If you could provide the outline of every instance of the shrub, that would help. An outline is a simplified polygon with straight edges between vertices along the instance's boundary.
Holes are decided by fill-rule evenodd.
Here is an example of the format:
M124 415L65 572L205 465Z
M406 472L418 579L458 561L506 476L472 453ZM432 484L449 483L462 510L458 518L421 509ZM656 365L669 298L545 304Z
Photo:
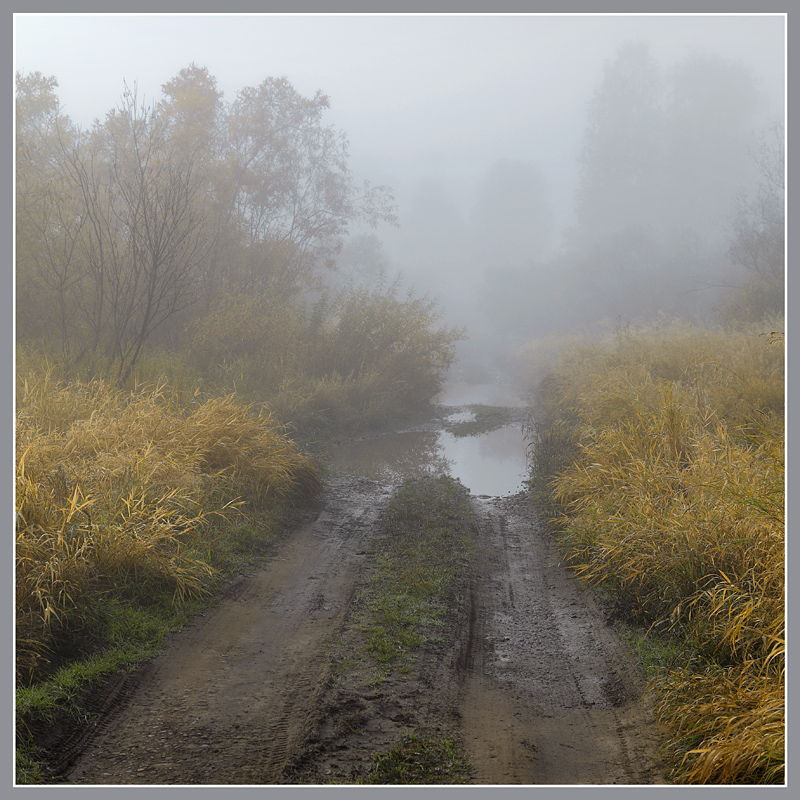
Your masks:
M212 384L236 388L239 393L266 403L283 420L301 429L367 424L416 409L430 402L441 389L442 381L455 356L455 343L464 336L461 331L440 326L440 315L433 301L417 297L398 298L396 286L382 291L348 287L331 299L323 297L308 309L299 303L277 306L265 296L224 296L205 314L195 319L188 328L188 346L198 367L207 374Z
M94 598L123 593L150 582L173 589L179 599L203 593L213 572L203 554L213 548L218 526L243 511L243 503L281 503L294 496L314 493L319 487L319 467L313 458L303 453L269 414L238 402L234 396L204 400L197 397L187 409L164 387L144 387L130 393L101 382L56 382L50 373L30 372L18 378L16 454L16 582L18 669L30 673L35 669L53 632L90 613Z

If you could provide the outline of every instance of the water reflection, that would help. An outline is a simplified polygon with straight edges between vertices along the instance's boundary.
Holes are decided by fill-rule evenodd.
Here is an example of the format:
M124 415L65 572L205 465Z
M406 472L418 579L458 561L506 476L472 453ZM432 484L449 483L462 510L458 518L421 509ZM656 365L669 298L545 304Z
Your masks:
M459 479L473 494L498 496L518 492L526 476L526 451L520 426L510 426L477 436L457 437L443 431L411 431L364 439L338 446L330 457L330 465L337 472L363 476L389 483L398 483L405 478L418 477L424 474L449 474Z
M439 443L439 433L435 431L411 431L357 440L338 446L331 455L329 462L334 471L362 476L389 483L398 483L406 478L419 477L425 474L449 474L449 464Z

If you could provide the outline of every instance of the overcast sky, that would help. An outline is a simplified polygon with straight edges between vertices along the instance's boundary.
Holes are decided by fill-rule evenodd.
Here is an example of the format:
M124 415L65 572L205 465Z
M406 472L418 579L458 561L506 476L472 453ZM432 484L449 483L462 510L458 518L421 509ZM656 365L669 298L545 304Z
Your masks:
M783 16L659 15L267 15L15 15L15 20L16 69L56 76L64 111L84 126L101 116L119 100L124 81L135 82L146 98L157 99L162 85L192 61L209 69L230 101L239 89L260 83L265 77L285 75L301 93L310 95L319 88L331 97L330 121L349 134L354 168L374 182L400 184L428 171L481 172L498 157L538 161L544 169L558 170L576 158L585 119L586 103L598 82L603 65L627 39L648 41L655 59L673 61L698 50L749 63L779 108L783 108L784 24Z
M332 103L326 121L347 133L355 179L390 186L398 202L401 229L384 233L386 253L408 275L415 266L436 293L436 278L452 286L453 270L460 270L462 291L480 286L480 275L459 255L451 254L450 274L445 274L444 258L431 253L441 276L402 239L410 209L426 194L466 218L480 182L495 161L507 159L530 163L545 179L556 232L571 224L587 106L601 79L605 62L613 59L619 46L630 41L646 42L656 62L668 67L695 52L746 63L770 99L772 116L782 114L785 101L785 17L781 15L589 15L513 14L348 15L31 14L17 13L15 18L15 66L22 72L38 71L57 77L63 110L85 128L117 104L125 82L137 82L140 98L159 100L162 85L191 63L208 68L228 102L245 86L256 86L267 77L285 76L306 97L322 89Z

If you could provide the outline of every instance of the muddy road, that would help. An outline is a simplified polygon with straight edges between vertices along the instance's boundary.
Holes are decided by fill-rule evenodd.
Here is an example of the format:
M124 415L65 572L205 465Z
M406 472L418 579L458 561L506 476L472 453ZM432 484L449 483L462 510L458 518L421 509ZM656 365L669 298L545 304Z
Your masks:
M656 768L658 745L638 665L591 596L558 563L558 555L549 536L524 495L480 502L479 568L472 584L472 621L462 703L464 743L471 756L476 784L642 784L663 782Z
M369 575L381 546L376 521L392 493L392 482L341 472L283 541L267 566L233 583L220 603L178 634L160 657L109 690L101 723L74 744L62 776L70 784L213 785L353 782L374 758L410 731L428 731L460 741L473 762L473 784L639 784L663 782L656 765L657 743L639 668L592 598L560 565L545 528L523 494L471 499L477 518L475 567L466 589L469 598L445 637L422 654L420 666L406 675L365 684L364 667L338 671L336 664L363 664L357 620L350 614L354 596Z
M133 687L110 712L105 724L65 776L67 782L85 784L269 784L278 782L289 755L310 734L319 699L328 679L328 645L347 612L381 503L389 490L369 480L349 480L331 484L305 522L283 540L278 552L265 568L231 585L222 602L174 637L168 649L137 676Z

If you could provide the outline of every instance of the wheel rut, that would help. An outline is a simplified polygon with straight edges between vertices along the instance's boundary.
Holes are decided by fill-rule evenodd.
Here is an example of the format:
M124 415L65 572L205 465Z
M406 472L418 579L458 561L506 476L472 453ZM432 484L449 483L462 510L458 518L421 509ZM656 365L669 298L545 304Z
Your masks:
M462 702L463 740L473 762L476 783L501 784L637 784L658 782L660 778L654 766L657 760L657 740L640 673L628 649L607 622L590 594L562 567L550 537L524 495L474 502L481 521L476 572L472 596L472 629Z
M135 696L104 722L64 774L67 784L271 784L277 782L289 757L306 739L320 698L329 678L328 644L349 606L368 541L387 490L364 478L334 481L320 501L316 515L283 541L279 554L265 568L241 580L219 605L175 636L167 650L144 670Z

